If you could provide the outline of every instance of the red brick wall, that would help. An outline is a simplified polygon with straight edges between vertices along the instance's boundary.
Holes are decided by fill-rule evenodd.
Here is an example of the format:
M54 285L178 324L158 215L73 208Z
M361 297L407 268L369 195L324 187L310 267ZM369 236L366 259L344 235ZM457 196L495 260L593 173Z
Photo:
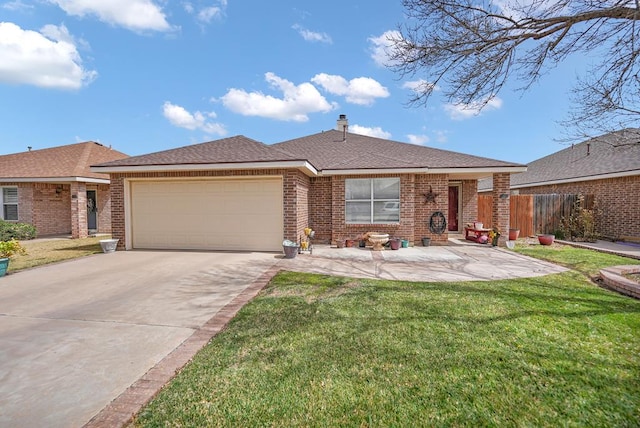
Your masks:
M438 211L442 212L447 220L448 218L448 199L449 179L447 174L432 174L430 175L416 175L415 196L415 239L420 241L422 237L431 237L432 243L441 244L447 243L448 237L448 232L437 235L430 231L430 220L433 214ZM427 202L425 195L430 192L437 194L434 202Z
M72 238L84 238L88 237L87 210L86 183L77 182L73 182L70 184L71 194L71 232Z
M400 174L401 197L400 224L345 224L345 178L356 178L397 177L399 175L383 175L316 177L309 178L297 170L238 170L236 171L193 171L157 172L111 175L111 198L112 236L120 240L118 246L121 250L127 244L125 235L124 178L182 178L250 176L265 176L272 175L283 176L283 188L284 238L296 240L302 235L304 227L310 227L316 232L315 243L335 243L337 239L355 239L362 233L373 231L388 233L392 236L407 239L412 243L421 244L421 237L431 237L433 243L446 243L448 236L447 232L437 235L429 231L429 220L434 211L440 211L448 218L448 193L449 177L445 174L418 175L412 174ZM477 215L476 180L463 181L463 221L473 221ZM435 202L425 202L425 194L431 190L438 195Z
M597 220L598 232L606 238L615 239L621 239L625 238L640 239L640 175L607 179L526 188L519 189L519 194L549 194L553 193L564 194L594 194L596 207L599 214Z
M70 194L69 185L60 185L44 183L25 183L32 188L32 199L31 203L32 215L32 220L30 223L36 227L39 236L66 234L71 233L71 221ZM58 188L60 188L60 193L56 193ZM19 207L19 209L27 207L25 203L25 207Z
M477 180L462 180L462 212L460 230L464 231L464 226L469 223L472 223L478 219L478 213Z
M510 191L510 173L499 173L493 175L492 227L497 229L501 232L500 243L503 244L508 240L508 236L510 215L510 203L509 199ZM499 196L506 195L503 199Z
M111 233L111 207L110 186L102 184L93 188L97 190L97 233Z
M309 199L308 203L309 211L309 225L315 232L314 242L327 244L331 242L332 238L332 177L312 177L310 180Z

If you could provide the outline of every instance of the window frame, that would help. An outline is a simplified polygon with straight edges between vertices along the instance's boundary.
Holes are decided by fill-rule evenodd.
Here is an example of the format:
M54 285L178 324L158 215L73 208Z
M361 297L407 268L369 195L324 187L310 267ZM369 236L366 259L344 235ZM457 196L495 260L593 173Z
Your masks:
M0 186L0 205L2 209L0 211L0 219L10 222L19 222L19 201L18 186ZM6 219L6 206L15 206L16 218L14 219ZM7 190L15 190L15 202L6 202L5 191Z
M378 178L353 178L345 179L345 193L344 197L345 203L345 224L400 224L401 200L401 182L400 177L380 177ZM398 191L397 198L387 198L389 197L379 198L375 198L375 182L383 180L394 180L397 184ZM393 203L397 204L397 220L375 221L376 212L375 209L376 204L386 204L389 203ZM348 191L349 181L357 181L367 180L369 183L369 194L368 198L348 198ZM350 220L348 207L350 204L359 203L361 204L365 202L369 204L369 217L368 221L360 220Z

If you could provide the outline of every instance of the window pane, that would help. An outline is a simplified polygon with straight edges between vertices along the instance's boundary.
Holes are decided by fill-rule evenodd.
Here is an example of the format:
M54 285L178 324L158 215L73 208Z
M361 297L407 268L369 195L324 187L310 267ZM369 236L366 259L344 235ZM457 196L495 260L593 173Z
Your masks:
M345 218L347 223L371 223L371 210L369 202L346 202Z
M346 200L363 199L371 199L371 194L370 186L371 180L369 179L346 179L345 182L345 194Z
M3 201L5 204L9 203L13 204L17 204L18 202L18 189L16 188L3 188Z
M18 212L17 205L4 205L4 220L8 220L17 221L18 219Z
M400 207L399 202L384 202L380 201L378 202L374 202L374 223L378 223L399 222L400 218Z
M374 199L399 199L400 191L400 182L399 178L385 178L383 179L376 179L373 181L374 195Z

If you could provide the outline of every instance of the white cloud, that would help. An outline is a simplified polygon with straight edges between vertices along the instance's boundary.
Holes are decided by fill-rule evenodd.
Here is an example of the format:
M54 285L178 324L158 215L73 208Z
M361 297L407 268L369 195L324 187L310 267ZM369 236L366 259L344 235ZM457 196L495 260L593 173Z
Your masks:
M395 30L390 30L377 37L371 37L368 39L372 45L371 50L371 56L375 63L381 66L389 66L395 63L390 59L393 46L393 40L399 40L401 37L401 33Z
M0 22L0 81L17 84L26 84L49 88L76 89L88 84L98 75L96 71L86 70L83 66L81 58L71 36L65 26L57 27L49 24L40 31L24 30L15 24L7 22Z
M436 136L436 142L440 143L442 144L447 142L448 140L447 134L448 132L447 131L439 130L435 132Z
M502 104L502 100L499 98L494 96L486 101L478 101L467 104L461 103L450 103L445 105L444 109L449 115L452 120L462 120L477 116L483 111L495 110L501 108Z
M363 135L385 139L391 138L392 134L383 130L381 127L366 127L362 126L355 124L357 125L349 125L349 132L357 134Z
M422 135L409 134L407 135L408 141L409 143L417 145L423 145L429 142L430 140L428 136L421 134Z
M185 108L167 101L163 105L163 116L168 119L170 123L175 126L191 130L200 130L208 134L225 135L227 132L223 125L208 120L216 118L215 112L207 112L203 113L199 111L192 113L188 112Z
M135 31L143 31L147 30L160 31L169 31L174 29L167 21L161 7L157 5L151 0L111 0L107 1L99 0L47 0L50 2L57 5L69 15L83 17L87 15L95 15L100 20L106 23L123 27Z
M16 0L14 1L6 2L1 5L2 8L8 10L16 11L21 10L33 9L35 7L32 5L26 4L24 3L20 0Z
M417 79L419 80L405 82L402 86L402 88L410 90L417 93L422 92L426 90L431 90L436 91L440 90L440 87L431 82L427 81L423 79Z
M274 88L283 93L283 98L278 98L258 92L247 92L242 89L231 88L221 99L224 106L233 112L248 116L257 116L287 121L308 122L308 114L316 112L328 112L336 108L336 104L330 104L311 83L304 83L296 86L291 82L281 78L268 71L265 75L265 80Z
M302 36L304 40L312 42L318 42L330 44L332 43L332 39L328 34L324 33L314 32L307 29L295 23L292 28L296 30Z
M372 105L376 98L385 98L390 95L388 90L378 82L372 78L364 77L355 78L349 81L342 77L337 75L330 75L323 73L314 76L311 80L312 82L322 87L328 92L335 95L345 96L347 102L360 105Z
M220 7L213 6L203 8L199 11L197 16L198 20L204 23L210 23L213 18L219 16L223 13Z

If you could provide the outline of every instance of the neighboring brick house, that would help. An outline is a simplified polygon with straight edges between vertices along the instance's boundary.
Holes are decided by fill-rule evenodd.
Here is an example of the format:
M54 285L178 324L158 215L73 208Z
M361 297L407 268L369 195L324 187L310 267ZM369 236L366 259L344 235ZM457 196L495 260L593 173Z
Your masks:
M526 172L511 175L511 194L574 194L593 195L597 214L597 222L598 232L606 239L640 241L640 129L630 128L607 134L576 144L530 163ZM491 183L482 180L478 188L480 192L491 191Z
M7 221L27 223L36 227L39 236L70 234L75 238L86 237L90 233L111 233L111 213L109 179L108 175L90 171L90 165L124 158L128 156L92 141L74 144L0 156L0 219Z
M206 249L271 251L281 249L282 239L298 240L306 226L316 230L315 243L327 243L355 237L364 232L380 231L418 243L422 237L431 237L434 243L446 243L449 232L459 233L465 224L477 218L477 179L484 177L495 177L497 195L508 193L509 173L525 171L526 167L522 165L349 133L346 118L341 115L336 129L280 143L268 145L240 136L119 160L95 166L91 169L111 175L113 237L120 239L119 248ZM495 222L506 230L508 226L509 198L496 198Z

